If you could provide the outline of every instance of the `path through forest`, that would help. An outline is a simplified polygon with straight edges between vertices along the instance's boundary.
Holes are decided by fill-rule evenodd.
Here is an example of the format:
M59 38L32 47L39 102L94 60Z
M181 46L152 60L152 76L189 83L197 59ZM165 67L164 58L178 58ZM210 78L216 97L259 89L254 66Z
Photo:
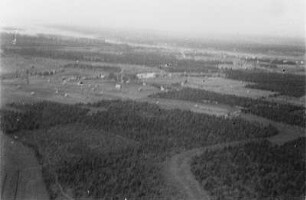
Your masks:
M33 151L23 145L19 142L8 137L0 132L1 140L1 199L31 199L44 200L49 198L45 185L41 175L41 167L37 161ZM171 184L178 188L184 195L184 199L191 200L203 199L206 200L210 199L208 193L202 189L201 185L196 180L191 171L190 163L193 157L202 153L206 150L211 150L211 151L224 148L228 146L232 146L249 142L249 141L244 141L220 144L213 145L203 148L198 148L189 150L176 155L170 159L165 168L167 178ZM252 122L258 122L265 126L269 124L274 125L280 133L267 139L273 143L280 145L284 143L298 138L299 137L305 137L305 129L300 127L287 125L260 117L248 114L241 114L242 118ZM187 106L184 110L189 110L191 106Z
M2 133L2 130L0 134L1 140L1 199L6 200L6 199L13 200L48 200L49 196L44 181L42 177L41 167L38 162L33 151L19 142L13 139Z
M201 154L206 151L212 151L224 148L230 146L234 146L252 141L253 140L248 140L244 141L240 141L228 143L217 144L202 148L198 148L189 150L176 155L172 157L166 166L165 173L167 178L172 184L176 185L177 189L183 193L184 199L189 200L209 200L211 199L207 191L204 190L200 184L195 178L191 171L191 162L192 158L196 156ZM256 121L263 125L267 125L270 124L274 126L278 129L278 134L267 139L274 144L281 145L285 143L296 139L300 137L306 137L305 129L298 127L294 126L286 125L263 118L246 114L241 116L247 120L252 122Z

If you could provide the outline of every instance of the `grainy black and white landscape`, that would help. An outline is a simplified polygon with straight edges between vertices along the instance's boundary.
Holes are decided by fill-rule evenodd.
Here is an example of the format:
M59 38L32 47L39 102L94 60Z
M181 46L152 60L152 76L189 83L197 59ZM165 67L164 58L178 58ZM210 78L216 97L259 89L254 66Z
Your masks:
M250 35L236 20L238 35L224 28L216 35L203 32L205 28L197 27L198 23L191 23L190 27L196 34L183 32L185 20L179 28L168 29L158 24L158 31L154 29L154 23L145 10L136 15L131 5L118 1L116 12L123 12L130 21L136 16L143 19L153 29L140 29L123 27L109 28L102 26L104 21L94 23L90 21L91 26L84 26L85 21L96 15L87 13L81 24L57 23L55 13L49 16L42 15L42 19L54 19L54 23L48 23L31 26L19 26L8 23L1 27L1 74L1 106L0 110L1 130L1 199L27 200L94 199L151 200L155 199L204 200L242 200L306 199L306 141L305 137L306 118L305 39L292 34L295 30L285 32L281 35L275 35L268 28L261 34ZM184 1L162 3L158 1L157 12L169 7L169 14L174 15L160 24L170 27L169 23L179 24L175 17L182 11L182 15L191 19L192 14L183 12L185 8L191 9L196 7ZM80 0L78 5L77 9L83 10L92 8ZM245 4L237 5L233 1L228 9L244 8ZM100 4L93 0L92 13L96 12ZM282 6L290 12L291 4L284 0ZM32 8L36 3L43 10L43 5L34 1L29 4ZM124 17L112 19L120 25ZM215 6L204 0L202 6ZM233 13L226 11L225 16L234 17ZM282 30L277 22L273 30ZM212 21L216 13L209 11ZM215 23L220 24L222 18L217 17ZM295 23L298 31L303 23ZM147 28L136 22L137 28ZM219 0L215 8L224 4ZM219 11L225 11L228 2ZM101 15L111 22L107 14ZM32 19L41 15L34 13ZM287 24L282 14L282 23ZM72 13L74 17L84 15ZM249 13L255 17L261 14ZM214 26L207 26L211 32ZM157 19L164 19L162 14ZM259 22L266 22L259 17ZM246 17L246 21L254 18Z

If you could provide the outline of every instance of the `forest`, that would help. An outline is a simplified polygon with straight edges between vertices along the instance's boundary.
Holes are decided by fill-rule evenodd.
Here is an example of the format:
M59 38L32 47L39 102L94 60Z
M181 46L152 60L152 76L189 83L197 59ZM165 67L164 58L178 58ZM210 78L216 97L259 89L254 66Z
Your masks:
M300 138L296 140L280 146L273 145L267 141L250 143L236 147L228 147L224 149L211 152L207 151L203 154L194 158L192 162L192 171L196 178L201 184L204 189L208 191L216 199L224 200L229 199L243 199L247 200L256 199L270 200L275 199L285 200L290 199L305 199L306 193L306 182L305 159L306 159L305 146L306 138Z
M83 64L73 63L69 63L71 64L67 64L63 66L63 68L78 69L88 70L101 71L106 71L112 73L117 73L121 71L121 69L120 67L112 66L104 66L88 64Z
M305 95L306 87L306 78L304 74L298 75L285 73L283 74L274 72L266 72L258 70L225 70L226 78L244 81L248 82L252 82L252 84L248 84L247 87L272 91L279 93L280 95L284 95L296 97L301 97Z
M243 107L243 112L249 113L267 118L273 120L289 124L294 125L305 127L306 116L304 107L288 104L283 104L274 102L270 102L258 99L253 99L245 97L240 97L233 95L222 94L210 91L200 89L184 88L178 91L171 91L164 93L159 93L151 95L151 97L159 98L163 98L183 100L200 103L204 103L204 101L209 101L216 102L233 106L238 106Z
M273 126L263 127L238 119L226 119L222 117L218 117L178 110L164 110L153 104L118 100L114 101L101 101L96 103L84 105L83 104L67 105L57 103L43 102L35 104L11 104L11 106L24 112L8 111L1 111L1 129L10 136L18 136L20 141L34 149L43 167L43 176L48 187L52 199L56 199L60 194L57 184L66 189L71 189L73 197L111 198L118 199L125 197L135 199L159 198L167 196L167 190L160 170L161 164L167 158L175 153L185 150L217 143L271 136L277 134L277 130ZM88 110L84 106L107 108L106 111L88 114Z
M60 104L51 102L43 101L43 102L32 104L24 104L12 103L9 105L17 109L22 110L22 112L19 112L7 110L0 110L1 116L1 130L5 133L12 133L23 130L33 130L41 128L47 128L55 125L64 124L68 124L82 119L88 113L88 109L81 108L76 106Z

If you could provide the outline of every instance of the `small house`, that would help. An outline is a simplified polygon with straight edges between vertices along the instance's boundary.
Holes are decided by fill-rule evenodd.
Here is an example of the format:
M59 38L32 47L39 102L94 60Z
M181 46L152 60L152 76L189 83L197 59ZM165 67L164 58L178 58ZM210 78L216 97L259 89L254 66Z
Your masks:
M148 73L140 73L136 75L138 77L136 78L142 79L155 78L156 77L156 73L152 72Z
M119 90L123 87L119 84L116 84L115 87L115 88Z

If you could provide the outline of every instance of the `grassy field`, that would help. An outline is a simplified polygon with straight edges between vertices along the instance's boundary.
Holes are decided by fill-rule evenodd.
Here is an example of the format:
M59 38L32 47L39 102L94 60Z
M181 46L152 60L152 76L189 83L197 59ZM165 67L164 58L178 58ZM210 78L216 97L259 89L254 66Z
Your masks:
M278 94L296 97L300 97L305 95L306 87L305 89L306 82L305 75L301 74L302 75L296 75L285 73L286 74L276 73L270 73L259 71L249 70L251 71L233 70L226 70L225 73L227 78L236 80L240 80L255 83L253 84L248 84L247 87L250 88L254 88L273 91L278 93Z
M289 104L281 104L279 103L266 101L258 99L253 99L244 97L240 97L233 95L227 95L209 91L198 89L185 88L177 91L171 91L164 93L160 93L152 95L150 97L160 98L164 98L182 100L200 103L207 101L212 102L216 102L233 106L238 106L242 107L244 112L248 112L257 115L270 119L294 125L305 127L305 107L297 106Z
M252 98L256 99L257 98L270 98L268 97L275 94L275 92L253 88L247 88L245 87L249 84L247 82L235 80L230 79L221 77L189 77L187 82L185 86L192 88L198 89L202 89L210 91L224 94L233 95L244 97Z
M136 76L136 73L154 71L154 69L138 65L139 66L132 65L85 62L81 62L75 67L76 63L70 61L36 57L32 56L25 57L19 56L6 56L1 57L1 95L1 104L3 107L7 103L15 102L26 103L34 102L44 100L66 103L93 102L103 99L132 98L132 99L145 97L160 90L149 85L143 86L142 82L131 78ZM112 80L108 78L110 73L116 74L122 70L123 68L125 80L131 79L130 83L121 83L120 80ZM118 83L122 85L120 91L114 87ZM27 77L26 70L30 71L28 77L29 83L27 85ZM101 73L105 78L100 78ZM81 85L77 84L80 82L84 83Z

